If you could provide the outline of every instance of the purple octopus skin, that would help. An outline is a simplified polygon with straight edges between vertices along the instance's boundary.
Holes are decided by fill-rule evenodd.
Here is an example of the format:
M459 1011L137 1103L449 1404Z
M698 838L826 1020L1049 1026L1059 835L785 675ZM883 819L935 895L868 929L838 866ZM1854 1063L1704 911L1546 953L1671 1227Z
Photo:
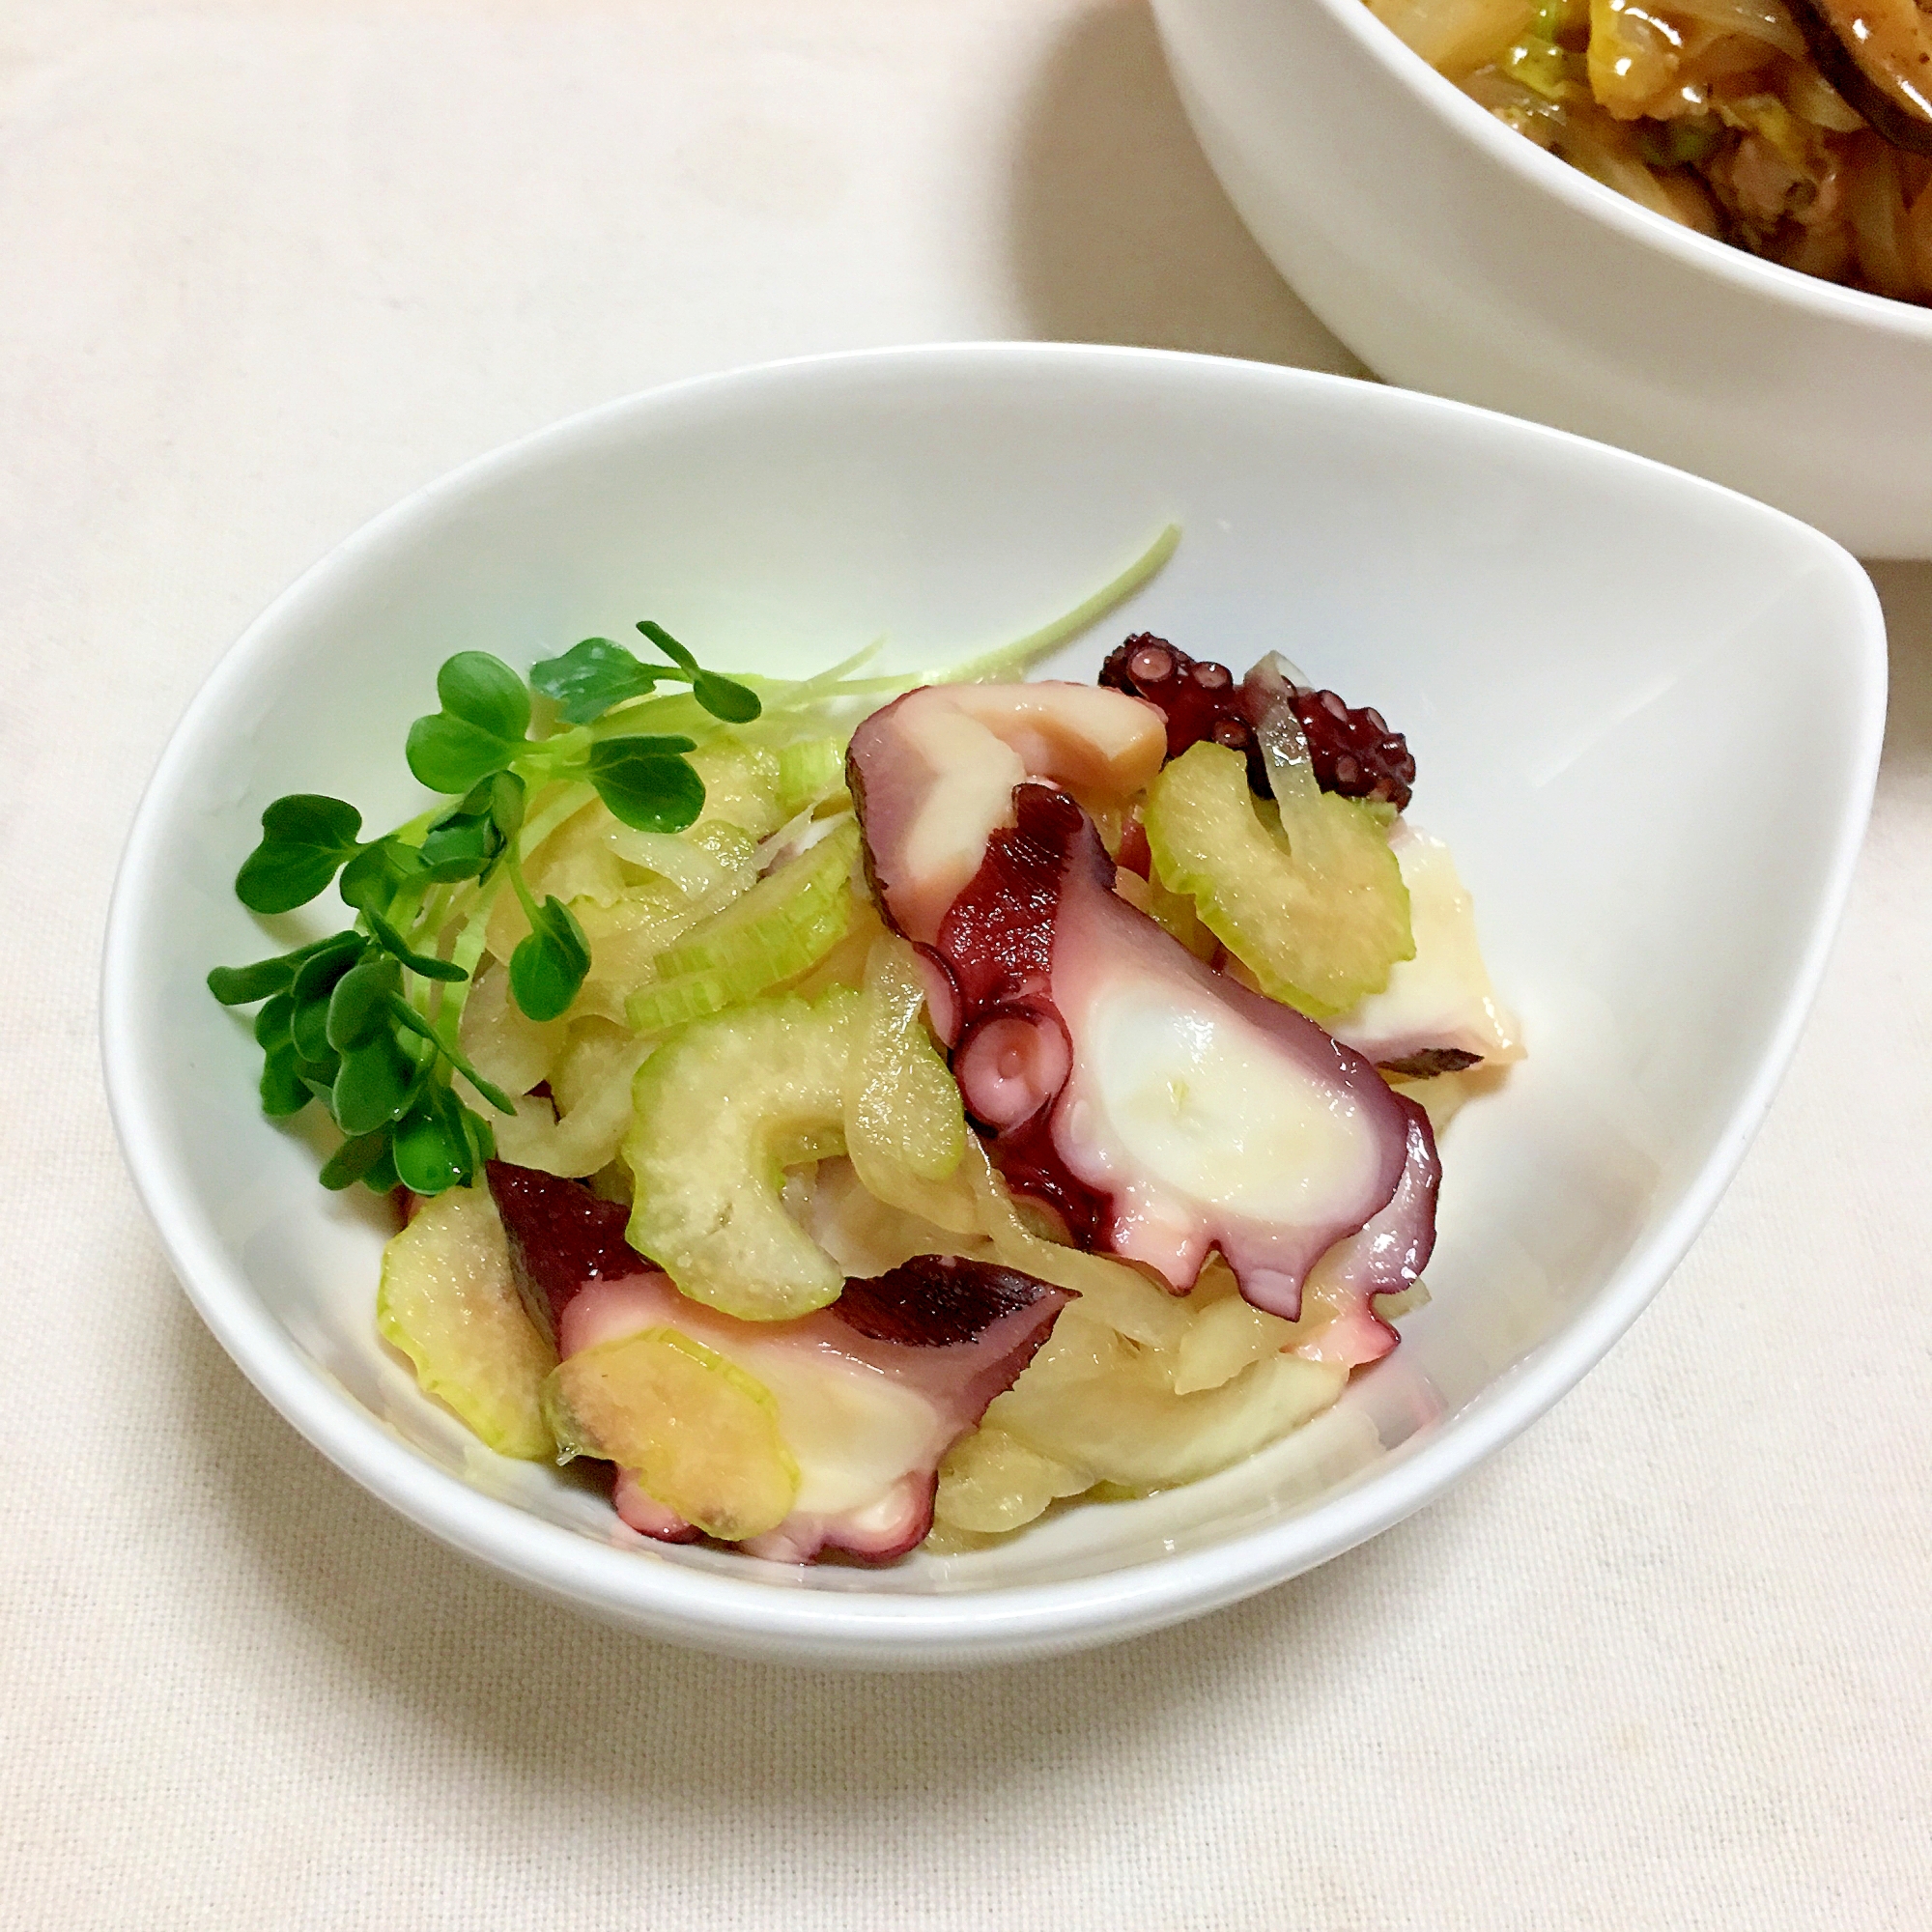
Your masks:
M1077 1244L1151 1266L1177 1293L1190 1290L1210 1249L1219 1248L1253 1305L1294 1321L1310 1268L1390 1206L1412 1164L1433 1174L1434 1149L1425 1119L1382 1081L1373 1065L1298 1013L1208 968L1113 891L1115 869L1090 818L1067 794L1029 781L1013 789L1013 826L990 834L980 869L943 917L932 945L957 994L961 1046L995 1013L1012 1026L1016 1049L988 1118L980 1070L954 1054L964 1097L1009 1186L1053 1208ZM1195 1084L1213 1103L1238 1079L1241 1133L1278 1131L1272 1152L1236 1176L1234 1148L1145 1131L1118 1074L1121 1063L1139 1062L1150 1080ZM1044 1074L1065 1065L1057 1086L1043 1076L1036 1109L1018 1119L1011 1095L1031 1061ZM1424 1221L1433 1207L1433 1179L1411 1195ZM1027 1028L1038 1034L1037 1053L1023 1047Z
M1407 1116L1406 1167L1393 1198L1361 1230L1324 1254L1310 1275L1309 1291L1333 1306L1334 1318L1302 1351L1350 1369L1377 1360L1397 1347L1398 1333L1375 1309L1375 1298L1401 1293L1415 1286L1434 1250L1440 1165L1426 1114L1413 1100L1397 1095Z
M1265 799L1271 792L1257 732L1265 711L1277 697L1287 702L1301 724L1320 787L1344 796L1388 801L1400 811L1408 806L1416 763L1404 739L1372 708L1351 708L1334 692L1297 684L1289 677L1286 661L1271 652L1237 687L1226 666L1194 660L1166 639L1144 633L1129 638L1107 658L1100 674L1101 685L1146 698L1166 716L1169 759L1207 739L1244 753L1252 789Z
M589 1280L625 1278L652 1266L625 1239L629 1211L624 1205L604 1200L583 1183L493 1158L486 1166L486 1179L506 1233L513 1269L524 1304L541 1332L554 1345L564 1307Z
M1125 805L1156 776L1166 752L1166 726L1157 707L1131 694L1086 685L1042 680L1035 683L921 687L862 721L852 735L847 760L848 784L865 829L867 872L887 922L913 943L929 946L943 915L978 871L989 834L1009 823L1012 787L1028 778L1047 780L1092 804Z

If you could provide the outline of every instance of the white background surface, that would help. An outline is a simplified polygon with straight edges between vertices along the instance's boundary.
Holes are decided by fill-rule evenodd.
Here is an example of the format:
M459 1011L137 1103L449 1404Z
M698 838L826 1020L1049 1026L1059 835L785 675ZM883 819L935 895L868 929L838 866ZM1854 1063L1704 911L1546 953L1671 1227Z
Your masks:
M0 16L0 767L7 1345L0 1361L0 1925L39 1927L1453 1927L1919 1926L1932 1882L1932 568L1878 572L1893 629L1893 716L1870 843L1819 1012L1763 1135L1710 1231L1630 1339L1548 1419L1424 1516L1304 1580L1198 1625L1080 1660L956 1678L838 1679L722 1663L605 1632L537 1604L432 1547L326 1466L245 1386L176 1291L119 1165L99 1087L91 979L124 824L172 721L222 647L294 574L370 513L456 462L580 406L677 376L784 354L903 340L1012 335L1135 341L1350 367L1248 244L1189 141L1140 8L1065 0L241 0L200 6L15 0Z

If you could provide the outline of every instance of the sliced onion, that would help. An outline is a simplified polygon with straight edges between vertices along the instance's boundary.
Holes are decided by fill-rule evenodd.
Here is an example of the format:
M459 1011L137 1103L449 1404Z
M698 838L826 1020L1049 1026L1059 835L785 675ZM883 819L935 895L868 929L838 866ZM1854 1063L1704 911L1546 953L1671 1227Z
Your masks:
M1403 42L1437 70L1455 79L1493 60L1531 26L1536 12L1527 0L1368 0L1372 10Z
M1869 135L1850 182L1848 203L1859 265L1865 279L1880 294L1903 299L1912 299L1921 292L1917 256L1902 191L1896 150Z
M1779 0L1670 0L1665 11L1672 19L1693 21L1721 34L1735 34L1764 43L1796 61L1805 59L1805 41L1789 9Z

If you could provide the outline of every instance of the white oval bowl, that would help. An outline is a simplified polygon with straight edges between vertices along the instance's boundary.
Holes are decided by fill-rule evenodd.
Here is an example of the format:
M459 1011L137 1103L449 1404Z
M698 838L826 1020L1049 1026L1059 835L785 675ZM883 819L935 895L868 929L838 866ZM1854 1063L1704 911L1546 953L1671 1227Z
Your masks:
M1826 538L1756 503L1613 450L1434 399L1293 370L1138 351L992 344L835 356L689 383L596 410L482 460L407 499L325 558L255 623L219 665L174 734L137 814L109 917L102 1034L110 1098L130 1168L188 1293L233 1358L298 1430L353 1477L440 1539L548 1596L626 1625L733 1654L904 1668L1043 1655L1145 1631L1241 1598L1347 1549L1415 1509L1548 1407L1602 1355L1656 1290L1712 1208L1769 1100L1819 976L1867 813L1884 707L1883 622L1863 573ZM616 1524L604 1499L546 1468L494 1458L418 1390L373 1331L382 1204L318 1189L311 1142L259 1116L247 1027L207 997L205 970L273 950L230 889L267 801L295 788L348 796L378 825L416 809L401 743L446 653L483 646L519 664L652 613L724 666L814 668L885 631L899 663L938 663L1024 632L1089 591L1171 518L1187 532L1169 569L1059 662L1090 677L1106 643L1142 627L1238 664L1272 646L1406 730L1421 766L1414 816L1454 842L1499 981L1524 1017L1531 1059L1451 1126L1433 1302L1405 1320L1403 1346L1302 1434L1207 1482L1137 1502L1069 1507L997 1548L870 1571L766 1566L725 1551L650 1546Z
M1406 47L1359 0L1152 0L1171 67L1197 137L1236 207L1275 266L1326 326L1385 380L1591 435L1711 477L1792 512L1865 556L1932 557L1932 310L1823 282L1690 231L1604 186L1504 127Z

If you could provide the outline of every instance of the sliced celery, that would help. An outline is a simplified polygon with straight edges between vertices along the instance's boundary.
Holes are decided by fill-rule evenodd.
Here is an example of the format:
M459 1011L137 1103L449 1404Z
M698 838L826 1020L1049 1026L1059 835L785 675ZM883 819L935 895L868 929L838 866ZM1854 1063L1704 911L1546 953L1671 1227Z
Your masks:
M731 967L742 962L772 962L771 983L803 970L816 958L822 947L800 959L798 933L822 929L827 910L848 899L846 890L861 844L857 822L848 820L808 851L784 864L715 914L700 922L658 956L658 969L666 978ZM846 915L842 913L837 930L843 932Z
M1275 811L1253 799L1242 753L1205 741L1166 766L1150 789L1145 821L1156 871L1164 885L1192 898L1203 923L1253 975L1264 992L1318 1018L1332 1016L1386 985L1392 965L1414 955L1407 893L1381 826L1358 803L1318 789L1311 772L1274 773L1279 789L1279 836L1266 821Z
M782 811L789 817L839 790L844 781L845 752L843 739L830 736L802 740L782 747L779 753L779 787Z
M734 733L716 737L686 755L705 786L705 801L696 827L722 820L742 829L755 838L763 838L779 829L788 814L781 806L779 756L766 746L751 743Z
M697 923L656 956L653 980L631 995L625 1007L631 1026L640 1031L656 1031L732 1007L795 980L832 952L852 926L856 907L850 882L860 839L857 825L848 821L811 849L779 868L711 917Z
M793 996L757 1001L683 1026L669 1035L639 1070L633 1089L635 1122L621 1151L636 1183L628 1238L663 1267L683 1294L745 1320L782 1320L806 1314L838 1298L844 1274L785 1212L781 1198L785 1164L843 1151L844 1087L860 996L842 988L810 1003Z
M932 1043L924 1020L925 987L910 944L893 934L875 940L867 957L845 1099L845 1134L848 1153L863 1184L878 1199L918 1211L931 1205L930 1187L952 1177L965 1151L966 1130L959 1089Z
M849 889L841 888L838 895L814 906L810 916L789 929L786 950L749 952L722 963L653 980L626 1000L626 1016L638 1032L654 1032L731 1008L776 988L805 973L837 947L851 923L854 904Z
M785 1519L798 1493L800 1468L780 1434L778 1406L765 1386L731 1360L668 1325L645 1330L586 1350L565 1360L543 1385L543 1409L564 1458L591 1455L633 1472L650 1495L712 1536L731 1542L765 1533Z
M376 1321L383 1336L411 1359L421 1387L446 1404L488 1446L506 1456L537 1461L552 1454L552 1436L540 1411L540 1388L556 1356L531 1322L520 1298L500 1220L487 1188L452 1189L428 1202L384 1250Z

